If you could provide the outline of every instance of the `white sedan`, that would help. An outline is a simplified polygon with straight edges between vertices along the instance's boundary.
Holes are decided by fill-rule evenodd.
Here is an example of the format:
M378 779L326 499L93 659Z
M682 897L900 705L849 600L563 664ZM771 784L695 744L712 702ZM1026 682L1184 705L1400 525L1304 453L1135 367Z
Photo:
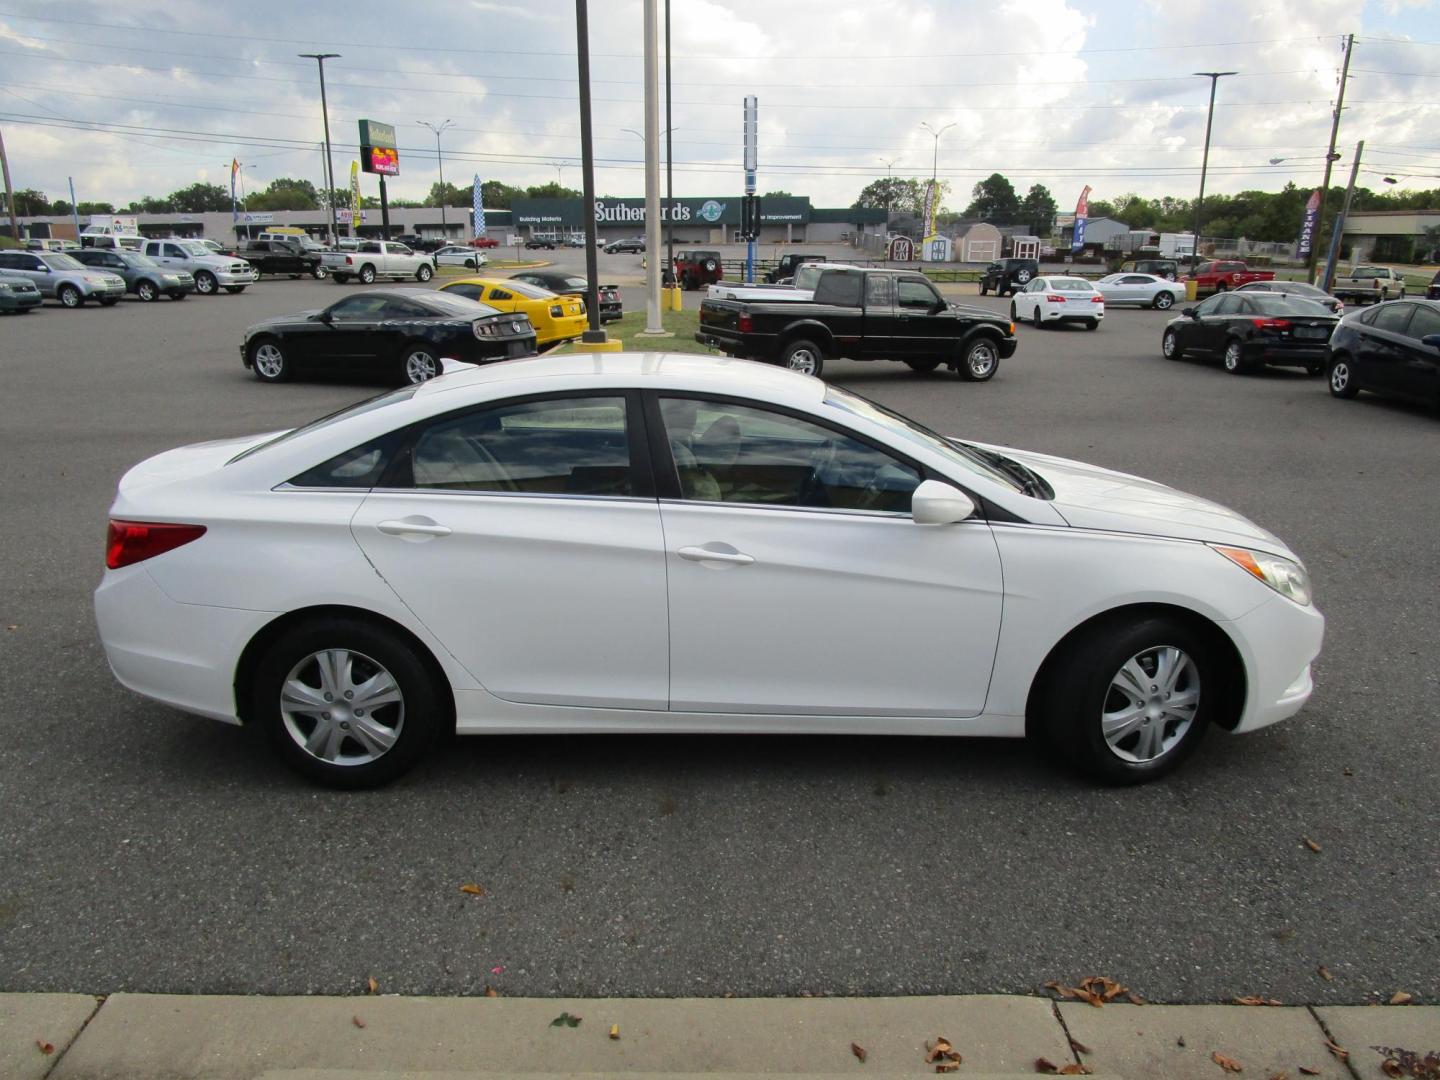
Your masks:
M1010 318L1015 321L1028 319L1037 327L1055 323L1079 322L1089 330L1097 330L1104 317L1105 297L1086 279L1063 276L1036 277L1011 299Z
M1167 310L1185 298L1185 286L1155 275L1143 273L1117 273L1099 279L1095 284L1109 305L1132 304L1163 310Z
M473 269L485 266L488 260L484 254L471 247L452 245L438 248L433 254L433 261L435 266L456 266Z
M1189 756L1209 727L1246 733L1292 715L1308 700L1324 627L1299 558L1278 538L1227 508L1139 478L1064 459L948 439L824 381L745 361L665 354L598 354L527 359L461 370L372 399L301 428L176 448L133 467L121 480L111 514L104 576L94 595L99 632L115 675L127 687L186 712L265 728L284 761L318 782L351 788L386 782L414 764L443 732L710 732L1032 736L1105 783L1158 778Z

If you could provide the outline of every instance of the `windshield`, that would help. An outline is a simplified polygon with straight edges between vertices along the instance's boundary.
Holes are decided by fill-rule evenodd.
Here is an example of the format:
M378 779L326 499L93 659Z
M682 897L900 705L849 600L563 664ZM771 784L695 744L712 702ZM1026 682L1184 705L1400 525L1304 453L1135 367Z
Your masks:
M211 256L215 254L215 251L203 243L196 241L185 241L178 244L181 249L193 255L206 256Z
M39 256L41 260L53 270L80 270L86 268L73 257L60 253L49 253Z
M588 285L585 278L575 276L568 276L563 279L564 288L575 289L584 291Z
M436 291L416 298L426 306L443 314L454 315L469 319L487 315L500 314L498 310L486 304L455 294Z
M284 432L272 438L245 450L231 459L227 464L232 464L302 434L316 430L347 418L410 399L420 387L406 386L356 403L321 417L304 425Z
M1016 480L993 467L975 450L965 444L947 439L912 420L858 395L831 385L826 388L825 405L849 414L862 417L884 427L899 446L911 445L941 455L949 463L964 471L1017 492L1025 490Z

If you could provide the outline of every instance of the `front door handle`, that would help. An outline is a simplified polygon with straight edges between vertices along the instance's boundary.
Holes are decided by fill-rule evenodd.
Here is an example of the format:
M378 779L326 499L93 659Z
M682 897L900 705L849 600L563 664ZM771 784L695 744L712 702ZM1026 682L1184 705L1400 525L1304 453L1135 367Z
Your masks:
M380 531L388 535L404 537L410 535L443 537L451 534L452 529L427 518L412 517L404 519L380 521L376 526Z
M737 551L721 551L699 546L688 546L678 549L677 554L682 558L690 561L703 562L709 561L743 565L749 565L755 561L753 557Z

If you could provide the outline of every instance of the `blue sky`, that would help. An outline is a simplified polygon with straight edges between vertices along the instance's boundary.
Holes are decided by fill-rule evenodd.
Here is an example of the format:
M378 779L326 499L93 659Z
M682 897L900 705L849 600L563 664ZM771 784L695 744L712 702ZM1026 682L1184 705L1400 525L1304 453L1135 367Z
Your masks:
M1198 183L1208 84L1191 71L1237 70L1219 85L1208 191L1319 183L1345 32L1359 36L1340 136L1342 179L1358 138L1368 143L1360 182L1377 188L1388 174L1405 186L1440 188L1440 7L1405 0L1208 0L1203 5L1154 0L895 0L885 5L847 0L672 0L676 192L682 195L725 194L740 187L740 108L746 91L761 98L760 187L810 195L819 205L846 205L876 175L930 175L936 142L919 125L950 126L939 141L938 171L962 207L974 182L998 170L1022 189L1043 182L1065 209L1086 183L1100 199L1128 192L1191 197ZM320 181L320 105L314 65L295 54L320 50L344 54L326 66L337 177L348 175L360 116L392 122L400 133L402 172L391 194L417 198L435 179L434 137L417 121L454 121L444 137L447 180L465 184L475 173L514 184L579 180L573 0L353 3L342 9L257 0L243 6L181 3L154 8L0 0L0 113L15 183L61 196L71 175L81 197L122 202L204 180L226 184L231 156L239 157L251 190L285 174ZM641 109L641 4L636 0L591 0L598 191L605 195L641 193Z

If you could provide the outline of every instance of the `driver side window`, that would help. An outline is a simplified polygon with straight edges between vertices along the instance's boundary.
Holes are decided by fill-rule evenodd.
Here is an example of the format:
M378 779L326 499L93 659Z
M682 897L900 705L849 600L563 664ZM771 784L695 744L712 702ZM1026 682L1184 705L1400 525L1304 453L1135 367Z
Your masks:
M661 397L660 408L683 499L696 501L905 514L910 512L911 496L923 478L917 469L868 444L827 427L789 415L733 403L678 397Z
M341 301L329 309L331 317L338 321L353 321L377 318L387 302L387 297L382 296L360 296Z
M908 277L900 279L897 285L897 307L930 310L939 300L938 295L928 281L917 278Z

